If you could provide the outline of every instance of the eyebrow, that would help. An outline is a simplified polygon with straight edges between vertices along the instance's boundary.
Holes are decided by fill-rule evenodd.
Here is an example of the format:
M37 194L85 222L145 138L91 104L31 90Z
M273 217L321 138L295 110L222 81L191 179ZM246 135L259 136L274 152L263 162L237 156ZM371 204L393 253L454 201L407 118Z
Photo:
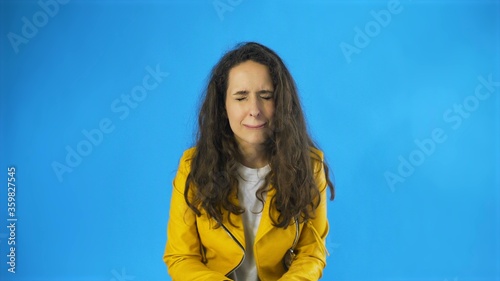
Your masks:
M241 96L244 95L248 95L249 93L249 91L245 90L241 90L239 91L238 91L232 94L233 95L237 95ZM261 90L256 92L258 93L256 94L274 94L274 91L270 90Z
M260 94L266 94L267 93L272 94L275 92L271 90L262 90L257 92Z
M247 95L248 93L249 92L245 90L242 90L238 91L232 94L235 95Z

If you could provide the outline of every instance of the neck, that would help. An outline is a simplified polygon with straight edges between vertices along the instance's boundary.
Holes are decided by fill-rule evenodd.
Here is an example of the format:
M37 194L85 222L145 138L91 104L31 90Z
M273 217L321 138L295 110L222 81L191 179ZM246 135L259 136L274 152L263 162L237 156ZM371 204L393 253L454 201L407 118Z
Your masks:
M242 157L241 162L244 166L251 168L261 168L267 165L268 163L268 159L264 146L256 146L244 147L240 146L240 152Z

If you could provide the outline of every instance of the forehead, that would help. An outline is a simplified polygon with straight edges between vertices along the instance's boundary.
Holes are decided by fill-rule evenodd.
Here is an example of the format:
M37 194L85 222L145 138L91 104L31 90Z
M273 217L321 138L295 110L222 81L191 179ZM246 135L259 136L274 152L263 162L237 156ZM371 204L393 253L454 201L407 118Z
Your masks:
M272 81L270 76L268 66L252 61L246 61L239 64L230 69L229 73L228 82L228 88L235 86L268 86L266 87L272 86Z

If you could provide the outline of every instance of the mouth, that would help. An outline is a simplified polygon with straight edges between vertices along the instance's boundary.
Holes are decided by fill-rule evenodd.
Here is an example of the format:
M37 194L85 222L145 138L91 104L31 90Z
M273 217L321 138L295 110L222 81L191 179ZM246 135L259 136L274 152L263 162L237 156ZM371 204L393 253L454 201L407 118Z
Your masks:
M260 129L265 127L267 123L267 122L262 124L256 125L251 125L243 124L244 127L251 129Z

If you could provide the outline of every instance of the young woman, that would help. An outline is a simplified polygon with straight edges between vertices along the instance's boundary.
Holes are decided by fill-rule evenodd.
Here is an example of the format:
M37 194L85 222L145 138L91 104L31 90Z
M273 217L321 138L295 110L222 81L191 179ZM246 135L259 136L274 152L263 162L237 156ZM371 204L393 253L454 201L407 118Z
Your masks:
M316 147L308 134L294 80L281 59L274 51L260 44L251 42L242 44L225 54L212 70L199 115L199 124L196 146L184 152L173 185L164 261L173 280L235 280L239 281L296 280L317 280L321 277L327 254L325 241L328 231L327 210L327 189L330 189L330 200L334 199L334 187L329 178L327 165L324 161L322 152Z

